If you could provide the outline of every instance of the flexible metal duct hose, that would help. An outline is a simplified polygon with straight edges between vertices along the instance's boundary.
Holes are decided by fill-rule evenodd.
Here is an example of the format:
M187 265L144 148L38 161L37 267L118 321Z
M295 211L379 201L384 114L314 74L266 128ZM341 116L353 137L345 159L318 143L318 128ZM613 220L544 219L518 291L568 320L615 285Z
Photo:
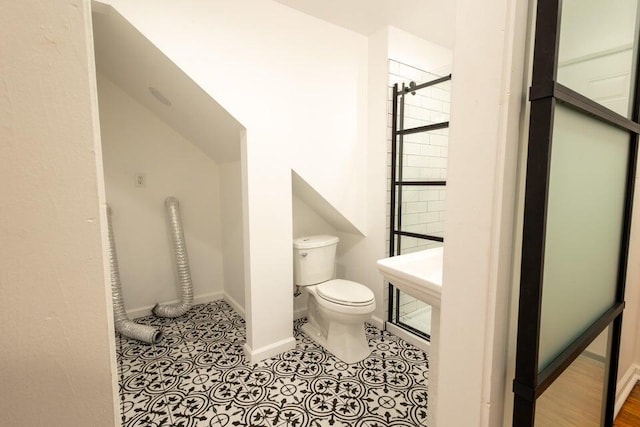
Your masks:
M112 293L114 320L116 331L124 336L148 343L155 343L159 342L162 336L161 331L153 327L146 325L137 324L129 320L124 308L121 285L113 230L111 218L112 213L111 209L107 204L108 234L109 243L108 248L108 254L110 266L110 274Z
M172 246L178 281L181 289L181 302L168 305L162 305L156 304L152 311L156 315L160 317L174 318L181 316L187 312L193 303L193 291L189 265L178 201L175 197L168 197L165 202L166 207Z

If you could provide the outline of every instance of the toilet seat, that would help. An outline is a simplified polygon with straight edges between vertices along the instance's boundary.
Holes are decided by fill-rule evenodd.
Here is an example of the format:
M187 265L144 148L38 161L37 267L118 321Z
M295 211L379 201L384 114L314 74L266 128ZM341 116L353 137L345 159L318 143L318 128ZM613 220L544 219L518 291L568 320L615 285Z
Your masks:
M318 284L316 288L317 292L317 296L326 301L344 306L355 307L361 307L371 305L375 300L373 292L365 286L359 283L351 281L339 279L335 279Z

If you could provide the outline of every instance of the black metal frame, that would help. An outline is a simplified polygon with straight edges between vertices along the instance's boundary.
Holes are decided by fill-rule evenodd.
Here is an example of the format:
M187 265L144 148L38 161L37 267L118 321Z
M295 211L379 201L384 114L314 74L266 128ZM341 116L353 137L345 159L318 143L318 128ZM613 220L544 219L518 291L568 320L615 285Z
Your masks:
M407 186L446 186L446 181L406 181L402 179L404 135L433 131L450 127L448 121L408 129L404 129L404 112L405 96L409 94L415 95L416 91L451 80L451 73L449 75L417 85L412 81L408 86L404 84L400 90L397 83L393 87L392 120L391 176L390 225L390 237L389 256L400 255L400 238L403 236L440 242L445 241L442 237L424 234L402 231L402 187ZM389 283L389 321L402 328L425 339L430 340L430 335L401 322L399 318L399 292Z
M556 82L561 8L561 0L538 0L532 82L530 93L531 106L523 233L523 238L515 379L513 383L514 401L513 426L534 427L536 400L553 382L588 346L603 330L612 325L609 353L609 363L604 418L605 426L611 426L613 421L625 284L638 145L640 85L637 62L635 68L632 119L627 118ZM547 206L554 112L558 103L593 117L608 124L630 132L630 145L626 184L625 202L615 303L596 321L545 368L538 373L538 365L544 262Z

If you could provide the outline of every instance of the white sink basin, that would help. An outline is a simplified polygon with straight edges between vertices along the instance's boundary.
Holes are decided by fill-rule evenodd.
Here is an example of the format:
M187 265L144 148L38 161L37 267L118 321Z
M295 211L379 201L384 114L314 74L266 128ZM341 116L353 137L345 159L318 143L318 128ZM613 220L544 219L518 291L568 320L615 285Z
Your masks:
M412 296L432 306L439 307L441 300L443 253L443 248L441 247L383 259L377 261L378 268L388 281L392 283L395 287Z
M428 400L429 404L427 408L429 425L434 427L436 416L435 411L437 398L438 382L438 362L440 311L443 270L443 248L441 247L383 259L377 261L378 268L386 280L402 291L432 306L431 315L430 347L429 352L429 366L430 376L429 381Z

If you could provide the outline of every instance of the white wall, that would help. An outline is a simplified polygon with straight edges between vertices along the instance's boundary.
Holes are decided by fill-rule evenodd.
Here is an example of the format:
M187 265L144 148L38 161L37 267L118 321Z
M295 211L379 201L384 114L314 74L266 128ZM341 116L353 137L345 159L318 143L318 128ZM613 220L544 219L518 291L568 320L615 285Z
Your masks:
M373 291L376 302L376 308L373 314L372 323L379 327L383 327L385 318L384 291L384 282L374 263L385 256L386 214L385 204L386 184L386 84L388 65L388 29L385 28L369 37L367 49L367 63L368 75L365 81L367 85L367 105L359 107L366 113L367 132L367 141L360 154L360 163L366 167L366 178L360 185L366 198L360 208L366 216L366 228L362 229L366 238L348 233L337 234L341 240L339 246L338 275L348 280L352 280L366 285Z
M420 38L394 27L388 27L389 58L434 74L443 75L451 73L453 53L451 49Z
M242 174L240 161L219 164L220 181L222 226L222 242L224 270L224 297L238 312L244 315L245 305L244 270L245 266L244 257L244 239L242 217Z
M519 135L520 113L525 101L524 73L523 69L526 33L527 3L514 0L493 1L491 9L474 0L458 0L457 7L451 104L451 120L447 188L447 217L444 236L445 242L439 362L439 390L436 422L437 426L492 426L501 424L504 396L511 391L505 388L508 314L513 248L513 229L517 155Z
M367 214L366 226L359 231L366 236L338 229L339 222L332 223L322 216L323 212L316 211L297 197L293 196L293 237L311 234L328 234L337 235L340 239L337 252L337 277L358 282L367 285L373 292L377 303L371 322L382 329L386 318L385 285L375 265L377 260L385 257L387 216L385 200L386 194L386 98L388 79L388 54L389 34L388 29L384 28L369 37L368 44L367 115L367 145L361 153L361 163L367 166L367 180L360 185L366 197L366 202L361 209ZM303 313L307 298L303 296L295 300L294 307L296 314Z
M248 139L263 134L285 138L282 142L277 141L271 146L265 141L256 143L267 146L275 163L280 156L343 212L358 223L364 222L360 203L363 199L359 187L350 184L362 178L364 165L357 166L363 152L358 150L364 143L364 116L366 112L367 38L268 0L247 0L240 2L190 0L187 4L178 5L170 1L141 1L134 4L121 0L108 0L116 9L249 129ZM178 34L168 34L165 28L180 28ZM287 151L276 151L280 142L288 147ZM328 173L334 175L334 179L325 179Z
M125 306L132 317L147 315L155 304L179 300L180 292L174 269L164 201L169 196L175 196L179 201L193 284L194 300L200 302L221 297L223 289L223 267L219 169L217 164L199 149L105 77L98 74L99 107L107 201L113 209L112 218ZM144 189L135 185L135 173L144 173L147 181Z
M0 319L0 409L3 425L19 426L62 425L116 425L118 421L114 335L103 245L106 240L106 218L102 206L104 202L93 55L91 42L90 7L87 1L51 2L33 1L29 2L4 2L0 16L0 38L2 45L0 59L0 190Z
M293 315L291 244L291 168L295 170L352 222L362 228L366 224L365 185L366 162L362 162L365 145L367 38L303 14L269 0L248 0L240 2L192 0L178 4L168 0L131 2L123 0L109 0L111 4L247 128L246 144L243 148L245 200L247 206L245 255L247 288L245 305L248 312L247 350L252 358L258 359L293 346L291 319Z
M315 211L306 203L294 195L292 198L292 217L293 237L296 238L313 235L336 235L340 233L335 227L330 224L320 215ZM340 250L340 244L337 249Z

